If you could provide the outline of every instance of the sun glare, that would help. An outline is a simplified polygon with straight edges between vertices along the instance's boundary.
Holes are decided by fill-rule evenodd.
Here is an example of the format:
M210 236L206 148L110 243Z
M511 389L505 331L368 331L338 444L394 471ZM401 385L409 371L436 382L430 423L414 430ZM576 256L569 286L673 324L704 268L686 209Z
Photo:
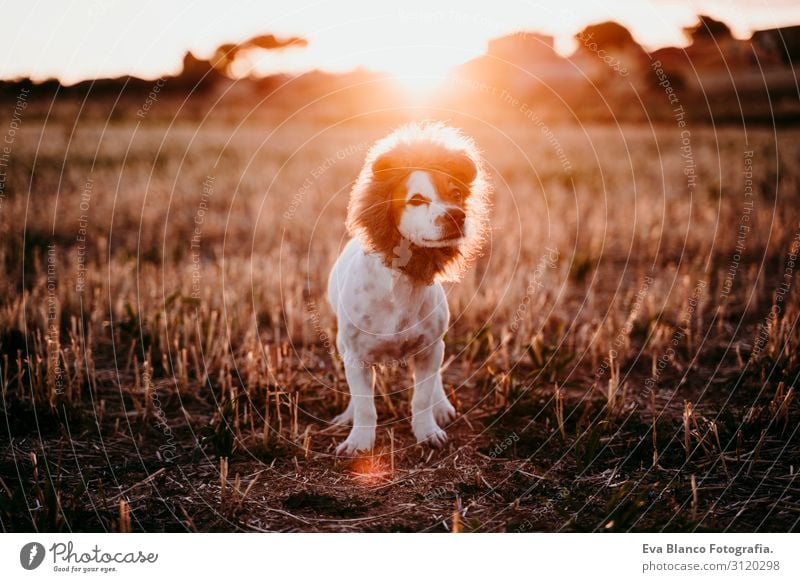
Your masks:
M457 26L434 33L436 38L428 41L421 35L417 35L418 41L395 47L381 52L371 59L370 68L387 72L392 75L403 88L413 95L422 96L434 91L443 85L455 67L481 54L486 48L486 39L473 36Z
M306 47L249 55L253 59L241 66L243 74L263 75L284 72L301 73L308 70L319 69L330 72L346 72L358 67L372 71L388 73L396 79L399 85L412 96L424 96L441 87L454 67L484 53L493 31L482 28L479 22L451 20L445 15L426 17L406 12L402 18L384 18L370 19L368 25L362 23L349 29L338 28L320 29L307 35L308 43Z
M357 457L351 461L349 471L355 480L366 486L375 486L384 483L392 478L392 473L382 454Z
M391 73L402 86L412 94L421 95L429 93L442 85L456 66L483 53L486 49L487 41L485 34L479 34L472 23L454 22L439 20L410 20L398 22L397 29L390 32L398 40L391 45L384 43L385 48L375 55L370 67Z
M400 85L411 94L417 96L422 96L430 93L442 86L450 73L459 62L457 58L448 58L450 55L443 51L438 53L432 50L423 57L408 60L401 55L397 55L397 58L387 59L384 63L382 69L391 74Z

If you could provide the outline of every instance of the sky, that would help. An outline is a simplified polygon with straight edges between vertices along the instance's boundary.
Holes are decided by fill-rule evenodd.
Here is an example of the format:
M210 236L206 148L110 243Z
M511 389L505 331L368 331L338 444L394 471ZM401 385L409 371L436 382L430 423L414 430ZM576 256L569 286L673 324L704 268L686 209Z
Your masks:
M800 0L481 0L409 0L386 2L382 0L215 0L0 0L3 28L3 49L0 53L0 78L9 79L29 76L37 80L56 77L68 84L85 79L129 74L152 79L179 72L184 54L188 51L207 59L220 44L240 42L255 35L302 36L310 42L307 47L260 54L258 58L240 66L240 73L301 72L315 68L336 72L362 67L402 75L422 71L433 76L484 52L489 38L524 30L552 34L558 50L566 55L574 48L572 36L588 24L613 19L628 27L639 42L649 49L670 45L686 45L681 29L696 22L696 14L705 13L727 22L736 36L747 38L753 30L800 23Z

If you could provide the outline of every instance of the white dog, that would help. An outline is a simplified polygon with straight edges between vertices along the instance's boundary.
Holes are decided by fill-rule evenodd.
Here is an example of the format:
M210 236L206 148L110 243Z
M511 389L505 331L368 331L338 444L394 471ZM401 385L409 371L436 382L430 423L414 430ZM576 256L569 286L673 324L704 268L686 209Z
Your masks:
M455 412L443 389L441 375L444 347L443 337L449 325L449 312L441 280L457 280L480 249L485 233L489 187L482 161L474 143L457 130L440 123L408 124L374 144L351 194L347 224L352 237L331 272L327 293L338 320L337 347L343 360L351 397L346 410L333 421L338 424L354 424L348 437L337 449L337 453L348 454L373 449L377 417L374 399L374 365L413 362L414 390L412 401L412 428L418 442L438 447L447 440L441 426L454 418Z

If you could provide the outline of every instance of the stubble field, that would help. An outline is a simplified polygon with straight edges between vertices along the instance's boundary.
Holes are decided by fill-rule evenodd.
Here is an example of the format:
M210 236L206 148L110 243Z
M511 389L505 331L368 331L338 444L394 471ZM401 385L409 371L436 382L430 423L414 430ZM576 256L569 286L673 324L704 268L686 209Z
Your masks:
M28 115L14 136L0 210L2 428L0 432L0 524L5 531L687 531L794 531L800 518L798 405L794 390L800 371L798 248L800 244L800 131L753 127L548 124L517 113L493 124L449 111L410 111L327 122L308 115L243 120L170 121L142 119L82 119ZM327 274L347 239L344 222L348 193L370 144L406 118L443 118L473 136L484 152L495 183L489 245L462 282L446 286L452 317L446 340L444 383L459 414L441 451L416 445L410 429L410 371L402 367L380 371L376 391L379 419L377 450L359 459L335 458L334 449L348 431L329 424L348 402L343 369L332 348L336 324L324 296Z

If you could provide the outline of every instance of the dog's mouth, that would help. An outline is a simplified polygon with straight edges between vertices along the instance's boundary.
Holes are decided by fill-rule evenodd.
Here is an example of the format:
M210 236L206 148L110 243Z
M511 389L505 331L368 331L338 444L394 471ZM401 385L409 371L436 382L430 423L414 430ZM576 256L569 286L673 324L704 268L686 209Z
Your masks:
M426 238L422 238L423 243L437 246L452 245L457 243L462 240L465 236L461 233L455 232L457 233L448 234L434 239Z

